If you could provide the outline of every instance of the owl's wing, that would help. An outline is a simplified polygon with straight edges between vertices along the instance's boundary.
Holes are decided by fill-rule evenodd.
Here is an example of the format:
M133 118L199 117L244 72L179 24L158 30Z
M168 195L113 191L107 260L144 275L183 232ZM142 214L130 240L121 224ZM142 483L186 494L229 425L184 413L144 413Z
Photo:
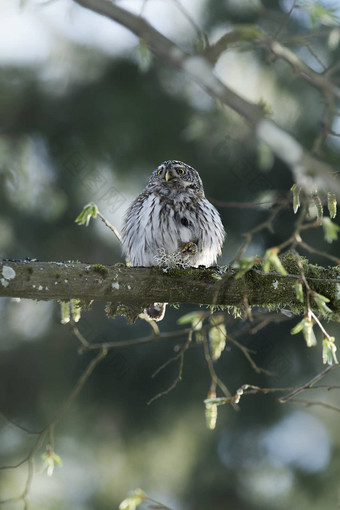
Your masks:
M156 209L155 196L149 193L141 193L131 205L126 213L123 231L123 252L129 255L133 266L148 266L155 265L154 254L154 250L151 250L151 245L155 234L154 229L155 224L154 219L159 213Z
M196 215L200 234L199 237L200 241L199 245L201 249L197 256L197 265L204 265L208 267L216 263L217 258L221 253L224 240L226 235L219 213L211 203L205 198L200 201L198 214Z

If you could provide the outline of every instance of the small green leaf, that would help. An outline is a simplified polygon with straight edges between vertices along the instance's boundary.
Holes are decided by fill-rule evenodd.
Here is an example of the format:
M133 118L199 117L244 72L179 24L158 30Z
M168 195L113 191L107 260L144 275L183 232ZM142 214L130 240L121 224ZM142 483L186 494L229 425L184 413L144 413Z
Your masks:
M91 218L92 218L96 219L98 210L96 205L94 202L90 202L90 203L86 205L78 216L75 221L78 225L84 225L88 226L89 223Z
M208 429L213 430L215 429L217 420L218 412L217 405L213 403L206 403L205 406L205 415L207 427Z
M219 359L224 349L225 349L227 333L226 328L224 322L224 317L218 316L210 316L210 323L214 326L209 329L208 337L209 335L209 340L211 351L212 359L215 361Z
M74 322L79 322L81 315L82 308L79 299L71 299L70 304L72 318Z
M147 496L144 491L140 489L136 489L133 495L127 498L121 502L119 506L119 510L135 510L137 506L141 504L146 498L147 500Z
M330 192L329 191L327 195L328 203L328 208L330 216L330 218L334 219L336 217L337 211L337 201L335 193Z
M322 295L315 292L311 293L312 298L315 302L319 309L322 313L323 315L327 315L333 311L325 304L330 302L330 299Z
M294 335L302 331L307 345L309 347L313 346L317 344L317 342L313 329L313 325L314 327L313 321L308 318L308 316L306 316L291 330L291 334Z
M63 301L60 303L61 309L61 324L66 324L70 322L71 316L70 302L68 300L67 302Z
M216 391L214 390L210 390L208 394L208 398L204 400L205 408L205 416L207 428L211 430L214 430L216 426L218 412L217 408L216 399Z
M303 334L308 348L316 345L317 341L313 330L313 322L310 320L306 320L305 323L303 330Z
M303 289L302 280L298 280L294 285L294 287L297 299L302 303L304 302L304 296Z
M312 197L316 208L317 214L317 218L321 223L323 216L323 206L319 196L317 193L314 193Z
M138 46L139 62L139 66L141 70L141 71L146 72L150 67L152 60L152 53L151 53L147 44L144 39L140 39L139 48Z
M49 445L47 448L47 452L46 452L42 455L43 465L42 470L47 470L47 474L48 476L52 476L54 471L55 466L57 466L61 467L62 465L62 461L59 455L54 452Z
M273 110L272 106L268 103L262 98L260 98L260 99L257 103L258 107L262 110L263 114L268 118L272 117L273 115Z
M330 31L328 39L328 48L332 51L336 50L338 48L340 40L340 32L339 28L335 28Z
M212 273L211 276L213 279L220 280L222 279L222 275L216 273Z
M203 343L206 337L206 331L199 330L195 330L195 339L197 343Z
M197 311L193 311L195 312L189 312L189 313L182 316L177 320L177 324L182 325L186 324L190 324L194 331L197 331L201 329L205 316L205 312Z
M324 5L317 1L313 1L307 0L309 1L304 1L301 7L303 7L309 15L312 26L316 26L321 24L326 26L330 26L337 25L338 21L335 8L325 5Z
M326 217L324 217L322 223L324 231L324 235L325 239L328 243L332 243L332 242L337 240L338 238L338 232L340 228L336 223L332 222L330 218Z
M271 263L270 262L269 257L265 256L262 262L262 268L265 273L269 273L271 267Z
M291 329L291 334L293 335L297 334L303 330L305 321L306 320L305 318L302 320L294 326L295 327Z
M281 262L281 261L278 256L279 250L276 246L272 248L267 250L264 257L262 264L263 270L266 274L267 273L271 270L270 269L271 264L275 269L277 271L283 275L284 276L288 275L287 274L287 273Z
M337 348L335 344L335 338L333 337L328 337L324 336L323 341L323 350L322 355L324 364L333 365L333 363L338 364L336 353Z
M238 271L236 274L235 279L239 279L243 277L245 274L247 272L253 267L255 263L259 261L259 257L245 257L239 261L238 267Z
M295 215L300 206L300 197L301 187L296 184L294 184L291 188L291 190L293 194L293 209Z

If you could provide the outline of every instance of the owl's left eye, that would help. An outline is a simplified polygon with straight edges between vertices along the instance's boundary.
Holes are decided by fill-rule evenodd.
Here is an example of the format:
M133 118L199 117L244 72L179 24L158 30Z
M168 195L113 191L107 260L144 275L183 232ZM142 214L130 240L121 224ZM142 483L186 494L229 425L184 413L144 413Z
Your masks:
M177 169L176 170L179 175L183 175L185 173L184 170L185 169L179 168Z
M160 175L162 173L162 169L161 169L157 171L157 175Z

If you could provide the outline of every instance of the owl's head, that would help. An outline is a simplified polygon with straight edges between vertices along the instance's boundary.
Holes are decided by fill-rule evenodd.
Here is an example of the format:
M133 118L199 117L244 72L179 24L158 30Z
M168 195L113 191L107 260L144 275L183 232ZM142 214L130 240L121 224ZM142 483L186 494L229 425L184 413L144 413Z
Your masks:
M168 160L159 165L152 175L149 182L149 186L162 185L162 186L180 189L180 188L191 189L197 192L203 192L203 187L201 179L197 171L190 166L180 161L174 160Z

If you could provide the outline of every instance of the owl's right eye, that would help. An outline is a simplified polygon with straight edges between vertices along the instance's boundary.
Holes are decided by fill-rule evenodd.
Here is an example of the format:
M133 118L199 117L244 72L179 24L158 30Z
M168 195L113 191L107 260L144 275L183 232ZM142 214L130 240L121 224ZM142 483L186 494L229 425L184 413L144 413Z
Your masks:
M162 169L161 169L157 171L157 175L160 175L162 173Z

